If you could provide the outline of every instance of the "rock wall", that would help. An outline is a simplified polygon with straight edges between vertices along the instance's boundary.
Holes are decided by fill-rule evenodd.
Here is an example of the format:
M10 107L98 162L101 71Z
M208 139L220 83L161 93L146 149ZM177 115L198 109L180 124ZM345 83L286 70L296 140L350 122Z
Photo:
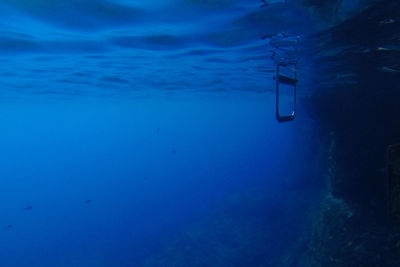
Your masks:
M400 18L400 1L380 1L359 14L327 31L314 36L318 51L314 59L320 73L319 77L315 82L317 89L314 94L304 101L311 115L318 123L331 141L328 145L330 162L327 171L328 194L322 203L319 211L314 220L314 227L308 253L309 266L397 266L400 262L400 227L391 223L387 211L387 150L390 144L400 143Z

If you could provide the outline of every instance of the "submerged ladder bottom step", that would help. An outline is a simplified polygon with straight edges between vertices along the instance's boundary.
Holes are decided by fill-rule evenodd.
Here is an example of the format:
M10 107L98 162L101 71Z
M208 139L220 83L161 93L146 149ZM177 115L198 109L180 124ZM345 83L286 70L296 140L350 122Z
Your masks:
M298 80L287 76L281 75L279 75L279 82L290 85L296 85L298 81Z

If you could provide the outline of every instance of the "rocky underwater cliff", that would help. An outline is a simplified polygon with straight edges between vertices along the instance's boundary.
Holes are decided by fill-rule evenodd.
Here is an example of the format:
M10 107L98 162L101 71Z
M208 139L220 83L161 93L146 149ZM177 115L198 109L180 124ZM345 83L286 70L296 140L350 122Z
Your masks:
M316 66L320 66L319 70L320 76L314 83L316 88L312 95L305 100L309 113L319 124L326 138L327 156L328 160L326 174L328 191L315 218L308 254L308 266L400 266L400 241L399 200L400 190L398 144L400 140L400 91L398 85L400 81L400 3L396 1L378 1L350 19L338 24L332 28L313 37L318 52L314 58Z

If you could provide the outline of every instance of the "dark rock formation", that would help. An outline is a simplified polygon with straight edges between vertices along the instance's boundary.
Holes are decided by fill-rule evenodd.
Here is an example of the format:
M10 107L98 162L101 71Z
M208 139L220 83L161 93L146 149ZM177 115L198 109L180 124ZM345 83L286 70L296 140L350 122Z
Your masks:
M316 219L310 249L310 266L398 266L400 255L400 243L394 240L399 240L400 227L392 224L387 212L387 150L390 144L400 143L400 6L399 1L380 1L353 18L315 37L319 52L315 59L320 68L320 79L315 83L318 87L314 94L305 101L313 117L320 125L330 139L330 166L327 171L329 192Z

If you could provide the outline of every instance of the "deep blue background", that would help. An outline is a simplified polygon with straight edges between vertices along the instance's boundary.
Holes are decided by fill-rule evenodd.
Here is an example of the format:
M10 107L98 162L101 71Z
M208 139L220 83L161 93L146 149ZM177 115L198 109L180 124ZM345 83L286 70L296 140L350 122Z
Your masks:
M218 97L185 95L173 97L156 97L126 101L64 102L5 104L1 107L1 202L0 208L4 227L0 251L2 264L12 266L16 264L28 266L73 266L76 261L80 266L121 261L133 261L164 241L205 216L231 194L245 192L251 189L275 187L282 182L286 162L291 161L291 149L295 124L279 125L273 116L272 99L262 96L230 96ZM28 205L34 206L32 210L23 210ZM6 229L7 224L13 224L13 229ZM86 205L87 198L93 201Z
M320 161L309 159L318 154L318 136L303 109L299 111L300 121L288 124L277 124L274 115L274 61L269 57L274 49L260 36L285 32L301 38L326 26L307 9L290 2L274 1L272 6L262 9L258 1L187 1L181 0L159 1L91 1L2 0L0 7L0 266L136 266L163 251L164 247L200 222L210 220L231 197L255 191L271 194L270 213L261 207L254 214L268 214L266 224L282 224L281 233L271 230L271 245L296 225L305 217L310 203L303 202L305 196L316 197L320 191L319 185L312 184L318 174ZM310 76L305 53L299 72ZM307 87L299 83L301 94L307 95ZM239 216L250 221L258 217L244 214ZM282 215L288 202L292 203L288 212ZM204 231L214 231L204 223Z

